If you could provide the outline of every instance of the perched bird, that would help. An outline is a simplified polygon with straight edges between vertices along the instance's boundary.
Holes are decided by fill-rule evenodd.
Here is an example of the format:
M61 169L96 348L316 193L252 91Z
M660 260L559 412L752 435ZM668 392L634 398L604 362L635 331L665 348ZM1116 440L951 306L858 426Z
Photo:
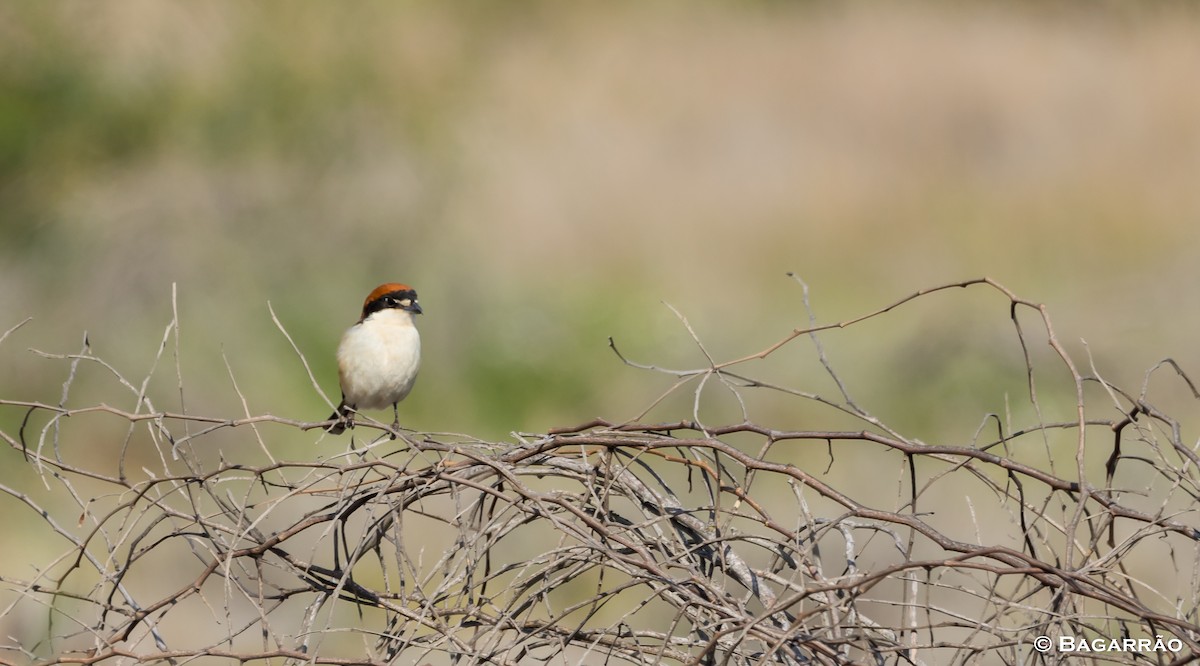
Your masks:
M332 434L340 434L348 427L353 428L355 414L361 409L382 409L391 404L394 414L393 428L399 428L398 405L411 391L418 373L420 360L420 338L415 325L415 315L423 313L415 292L408 284L386 283L373 290L364 302L361 318L345 332L338 347L337 354L342 401L330 419L338 421L327 429Z

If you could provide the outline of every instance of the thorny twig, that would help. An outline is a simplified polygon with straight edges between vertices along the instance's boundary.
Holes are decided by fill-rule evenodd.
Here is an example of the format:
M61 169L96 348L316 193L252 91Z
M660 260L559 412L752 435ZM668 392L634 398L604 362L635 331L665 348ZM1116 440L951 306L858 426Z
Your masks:
M329 664L495 664L546 663L807 664L1052 663L1062 655L1031 651L1034 636L1163 640L1163 661L1186 662L1200 654L1196 609L1200 596L1197 550L1200 458L1182 438L1183 425L1146 401L1147 387L1130 395L1093 373L1084 377L1056 337L1044 307L1024 300L987 278L926 289L872 313L833 325L817 325L804 291L810 322L757 353L724 362L714 357L680 313L705 365L695 370L669 370L674 390L695 381L691 412L686 419L651 423L596 420L503 443L445 434L403 432L398 449L386 426L363 422L380 434L364 446L326 460L285 461L269 454L270 443L328 425L254 413L234 380L244 413L236 418L202 416L187 410L169 411L153 408L146 381L131 382L89 350L55 358L70 364L62 404L0 399L0 407L33 415L16 435L0 430L0 440L29 457L31 473L41 473L53 502L1 484L0 495L66 548L28 573L0 565L0 617L49 617L49 631L20 634L0 645L0 662L71 663L186 662L194 658ZM960 443L929 445L888 426L858 403L814 334L843 329L952 287L984 286L1002 294L1026 364L1027 410L991 415ZM103 472L77 460L69 446L47 451L43 444L65 419L116 419L128 428L123 456L150 437L162 468ZM800 337L810 337L841 398L756 380L741 365L766 358ZM858 418L861 429L778 429L752 422L742 393L751 388ZM1035 384L1035 341L1016 318L1020 310L1035 314L1073 392L1071 416L1049 420ZM113 374L134 399L132 408L69 404L71 381L94 367ZM737 424L700 423L699 396L711 376L734 393L745 418ZM901 491L889 500L859 474L842 476L833 465L900 471ZM237 455L197 455L196 445L220 430L245 443ZM1112 450L1102 477L1088 477L1084 445ZM1109 404L1089 408L1082 385L1098 382ZM1077 453L1066 475L1053 462L1069 450ZM1106 653L1111 661L1135 663L1136 653ZM1187 385L1194 386L1177 363L1167 361ZM829 455L825 471L808 463ZM177 314L172 322L179 371Z

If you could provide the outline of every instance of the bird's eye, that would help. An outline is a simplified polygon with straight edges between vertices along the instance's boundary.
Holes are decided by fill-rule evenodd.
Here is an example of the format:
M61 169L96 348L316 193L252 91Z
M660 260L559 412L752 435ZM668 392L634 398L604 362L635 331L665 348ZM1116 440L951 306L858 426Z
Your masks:
M385 299L385 303L389 306L397 306L397 300L391 296L386 296Z

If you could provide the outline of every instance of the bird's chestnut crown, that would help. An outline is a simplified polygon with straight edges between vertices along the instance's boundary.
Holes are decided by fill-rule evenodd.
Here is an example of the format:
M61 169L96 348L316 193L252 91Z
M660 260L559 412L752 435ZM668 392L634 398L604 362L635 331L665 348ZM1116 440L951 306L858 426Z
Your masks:
M364 303L362 316L364 320L373 313L382 310L391 308L404 310L416 314L421 314L422 310L418 302L417 295L414 289L407 285L399 283L386 283L376 288L369 294Z

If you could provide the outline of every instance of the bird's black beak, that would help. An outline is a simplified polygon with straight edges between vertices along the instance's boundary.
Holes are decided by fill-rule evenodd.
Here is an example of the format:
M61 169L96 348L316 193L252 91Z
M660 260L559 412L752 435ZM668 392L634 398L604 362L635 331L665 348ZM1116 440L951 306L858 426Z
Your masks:
M424 312L418 302L414 300L406 309L414 314L421 314Z

